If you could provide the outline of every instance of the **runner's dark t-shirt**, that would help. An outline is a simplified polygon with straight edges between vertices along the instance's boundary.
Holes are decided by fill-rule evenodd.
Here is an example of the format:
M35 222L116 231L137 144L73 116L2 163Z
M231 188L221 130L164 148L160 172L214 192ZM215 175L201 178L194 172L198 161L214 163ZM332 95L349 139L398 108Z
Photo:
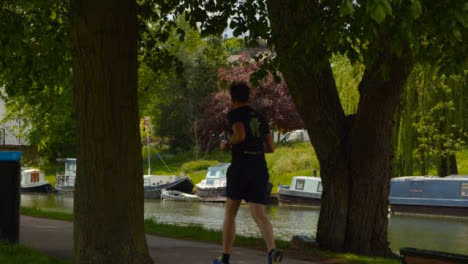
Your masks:
M263 116L248 106L237 108L230 111L227 116L229 124L229 128L231 129L231 134L233 133L232 128L233 124L237 122L242 122L245 129L246 137L244 141L238 144L232 145L232 163L242 162L246 157L253 156L257 156L261 155L264 159L264 142L266 135L270 132L268 124Z

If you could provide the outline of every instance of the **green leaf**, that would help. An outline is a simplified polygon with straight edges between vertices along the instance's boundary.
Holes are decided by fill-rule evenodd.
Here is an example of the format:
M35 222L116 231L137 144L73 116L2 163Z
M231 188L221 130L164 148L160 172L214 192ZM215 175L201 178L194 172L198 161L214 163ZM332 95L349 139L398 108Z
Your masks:
M353 0L345 0L343 4L340 7L340 12L341 16L343 16L352 15L354 12Z
M456 26L454 29L453 27L453 34L457 41L458 41L462 42L463 38L462 40L462 35L460 31Z
M388 0L381 0L381 3L385 11L388 15L392 15L392 7Z
M383 6L379 4L376 4L374 8L371 12L370 14L373 20L374 20L379 24L383 22L385 20L386 14L385 10Z
M415 19L419 18L422 13L422 8L421 4L419 0L411 0L411 3L410 10L413 17Z
M54 20L57 18L57 14L55 10L52 10L50 17L53 21Z
M457 12L456 11L455 16L457 20L463 27L467 28L468 26L468 18L466 18L463 12Z
M185 39L185 30L181 28L177 28L176 30L177 34L179 37L179 41L183 42Z

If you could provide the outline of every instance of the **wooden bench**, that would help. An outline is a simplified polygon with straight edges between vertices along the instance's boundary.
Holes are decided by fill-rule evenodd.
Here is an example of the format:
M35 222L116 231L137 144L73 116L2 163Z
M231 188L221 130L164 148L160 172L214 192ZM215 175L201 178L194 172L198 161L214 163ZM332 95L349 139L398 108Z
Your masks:
M411 248L400 248L400 256L401 254L403 264L463 264L461 263L468 264L468 256L456 254L426 250Z

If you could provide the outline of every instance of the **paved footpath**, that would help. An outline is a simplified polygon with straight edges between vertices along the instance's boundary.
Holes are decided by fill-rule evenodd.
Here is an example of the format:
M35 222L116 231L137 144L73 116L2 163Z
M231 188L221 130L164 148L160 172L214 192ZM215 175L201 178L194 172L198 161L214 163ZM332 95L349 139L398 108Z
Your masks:
M54 256L63 259L71 259L72 253L72 224L71 222L21 216L20 232L20 238L21 244L38 250L48 255ZM207 243L181 240L155 236L147 235L148 246L150 254L156 263L180 263L203 264L211 264L213 257L219 255L220 249L219 245ZM262 264L266 263L266 255L263 251L243 248L235 248L231 263L236 264ZM286 256L282 263L301 264L317 264L320 262L314 262L303 260L289 258Z

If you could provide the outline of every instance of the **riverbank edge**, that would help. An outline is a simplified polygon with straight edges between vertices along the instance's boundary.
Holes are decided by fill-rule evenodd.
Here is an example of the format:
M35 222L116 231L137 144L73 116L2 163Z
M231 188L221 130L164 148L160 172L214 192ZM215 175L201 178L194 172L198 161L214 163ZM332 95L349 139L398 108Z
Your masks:
M203 226L194 224L185 226L179 225L168 224L157 222L152 219L145 219L145 230L147 234L165 237L187 240L211 243L221 244L222 240L222 233L221 231L204 228ZM394 264L401 263L398 259L376 258L344 253L338 253L314 249L310 249L303 252L298 252L292 249L290 241L280 240L276 240L277 247L296 255L317 260L330 260L335 263L358 264ZM21 215L66 221L73 221L73 214L46 210L30 207L21 207ZM236 236L235 246L258 249L264 249L264 243L262 239L257 237Z
M0 240L0 263L19 264L63 264L67 264L68 262L57 258L46 255L37 250L26 247L22 245L14 244L9 244Z

